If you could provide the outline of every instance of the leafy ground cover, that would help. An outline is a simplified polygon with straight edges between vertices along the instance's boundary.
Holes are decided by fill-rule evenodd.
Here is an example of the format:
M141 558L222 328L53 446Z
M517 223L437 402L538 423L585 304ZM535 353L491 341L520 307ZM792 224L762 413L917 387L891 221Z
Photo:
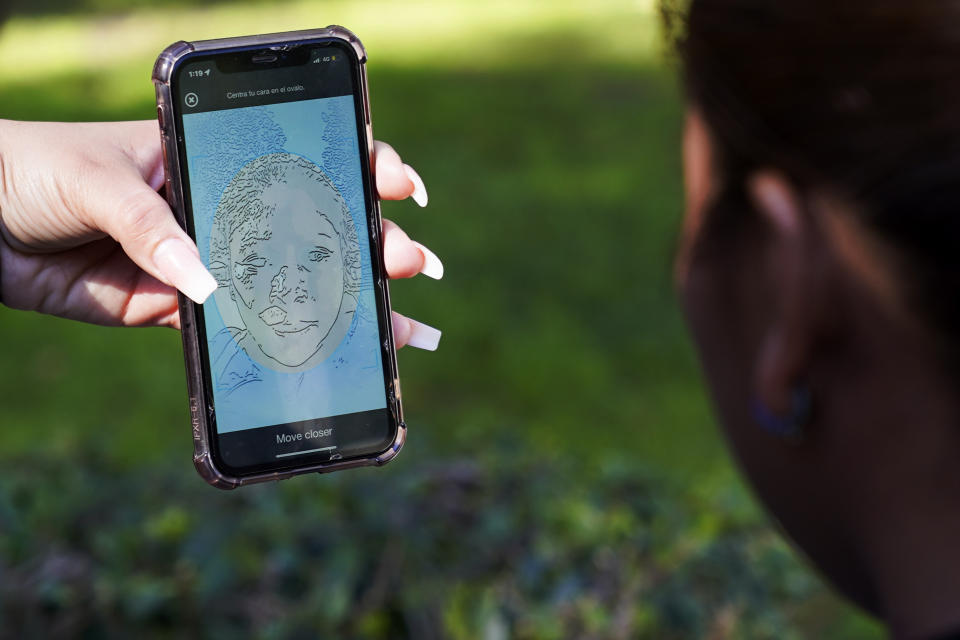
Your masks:
M202 637L228 636L239 624L265 637L298 637L306 629L336 629L349 636L475 637L479 628L495 637L615 636L622 629L655 637L693 637L713 631L721 637L868 636L877 629L831 597L774 536L737 479L714 429L670 285L670 260L681 204L679 140L682 113L674 73L664 64L652 9L647 2L550 2L357 2L225 4L72 15L50 2L51 15L15 17L0 32L0 115L11 118L74 120L148 118L154 115L150 70L155 54L171 41L341 23L355 30L368 45L375 130L420 170L430 190L430 208L388 202L384 212L444 258L445 280L398 282L391 288L397 309L445 331L438 353L401 352L400 364L411 434L409 450L387 469L297 480L227 496L203 486L192 472L179 336L167 330L108 330L0 308L2 424L0 431L0 609L19 625L76 624L108 637L140 626L157 632L187 628L220 598L236 594L240 603L222 603ZM377 582L385 548L399 543L406 554L385 587ZM610 553L626 562L610 569Z
M7 531L0 544L0 625L28 637L367 638L660 638L801 638L806 635L796 621L814 608L819 586L776 535L729 497L704 499L688 491L666 492L656 476L623 459L584 483L575 470L524 453L505 442L496 442L474 457L332 477L314 485L291 482L226 495L197 489L194 479L180 469L155 466L144 474L119 474L95 454L67 466L44 459L10 465L0 479L0 524ZM805 629L822 638L822 620Z

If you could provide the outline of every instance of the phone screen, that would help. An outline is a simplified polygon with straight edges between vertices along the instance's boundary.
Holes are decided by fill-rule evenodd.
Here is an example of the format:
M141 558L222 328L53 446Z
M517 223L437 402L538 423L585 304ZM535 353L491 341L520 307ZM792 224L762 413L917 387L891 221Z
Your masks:
M196 241L202 259L218 282L218 289L197 311L215 457L218 463L238 475L366 456L386 450L393 441L397 428L388 408L390 376L384 365L387 313L382 292L384 279L370 226L376 222L368 168L366 130L358 62L351 49L335 43L302 46L260 54L248 50L186 58L173 80L188 230Z

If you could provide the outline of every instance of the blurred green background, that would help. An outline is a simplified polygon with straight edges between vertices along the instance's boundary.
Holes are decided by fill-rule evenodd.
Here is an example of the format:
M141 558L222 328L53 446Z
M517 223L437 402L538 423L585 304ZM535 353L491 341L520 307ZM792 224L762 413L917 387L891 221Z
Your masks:
M78 121L153 118L155 110L149 75L157 52L174 41L344 24L368 46L374 132L394 145L427 181L431 206L386 202L383 212L443 257L447 275L439 283L421 277L391 286L396 309L445 331L436 354L404 349L399 356L410 435L407 450L390 466L221 493L206 486L193 471L179 335L169 330L111 330L0 308L2 414L0 443L0 637L122 637L707 638L880 637L879 627L835 598L776 535L741 483L716 433L671 287L671 258L682 205L679 139L682 115L678 85L651 1L493 0L173 3L41 0L17 5L0 32L0 117Z

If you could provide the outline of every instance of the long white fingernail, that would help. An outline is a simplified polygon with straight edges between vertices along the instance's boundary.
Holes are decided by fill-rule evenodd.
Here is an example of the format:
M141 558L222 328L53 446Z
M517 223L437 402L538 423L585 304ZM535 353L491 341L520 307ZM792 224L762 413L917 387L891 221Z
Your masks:
M430 351L435 351L438 347L442 332L439 330L414 320L408 319L411 330L407 343L410 346Z
M414 185L414 191L411 197L421 207L426 207L428 203L428 195L423 181L414 169L408 165L404 164L403 167L407 176Z
M204 266L194 251L183 241L177 238L171 238L162 242L155 250L153 254L153 261L163 276L167 279L170 284L178 289L196 303L202 304L217 287L217 282Z
M440 259L429 249L418 242L413 241L413 244L418 247L422 253L424 258L424 262L420 272L427 276L437 280L442 279L444 272L444 267Z

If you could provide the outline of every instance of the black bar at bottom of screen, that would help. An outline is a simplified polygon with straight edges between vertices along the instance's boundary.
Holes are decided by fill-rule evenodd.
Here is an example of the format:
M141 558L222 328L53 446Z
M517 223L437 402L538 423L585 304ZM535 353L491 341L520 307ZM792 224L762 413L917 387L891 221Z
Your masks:
M312 462L348 458L371 453L386 448L389 444L391 436L390 420L386 408L325 418L230 432L218 435L218 441L221 457L229 466L240 468L266 464L288 462L295 465L297 460L309 458Z

